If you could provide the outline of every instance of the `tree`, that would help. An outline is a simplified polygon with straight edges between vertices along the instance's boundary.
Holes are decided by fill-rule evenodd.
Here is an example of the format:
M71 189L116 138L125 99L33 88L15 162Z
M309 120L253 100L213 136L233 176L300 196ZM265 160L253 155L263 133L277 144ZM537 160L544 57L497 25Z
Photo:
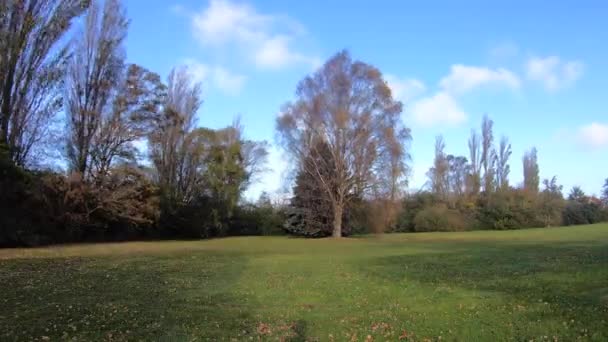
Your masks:
M5 145L8 150L9 158L17 164L22 166L28 162L28 158L33 148L47 136L51 120L61 109L61 85L63 81L64 65L69 52L61 43L62 36L70 30L73 19L81 15L89 5L89 1L83 0L20 0L22 1L0 1L0 67L0 130L0 145Z
M506 190L509 186L509 179L510 170L509 159L512 153L511 149L511 145L507 137L503 136L500 141L499 148L497 155L496 164L496 184L499 190Z
M481 182L481 162L480 143L480 139L479 135L475 130L471 130L471 135L468 142L469 154L471 166L470 167L470 173L468 177L467 187L469 192L474 195L476 195L480 192Z
M568 196L568 200L580 203L583 203L587 201L587 197L584 192L581 188L580 186L574 186L571 190Z
M601 195L601 199L604 205L608 207L608 178L607 178L602 189Z
M445 201L447 200L449 189L449 163L444 151L445 147L445 143L442 136L437 136L435 143L435 155L433 165L427 173L427 177L429 178L429 184L432 192L440 198Z
M118 0L106 0L102 10L99 3L95 2L91 5L84 21L84 26L72 50L73 55L68 66L66 111L68 124L68 132L67 153L71 170L81 173L86 179L91 175L92 150L94 146L95 140L106 120L106 116L112 116L112 100L118 89L124 69L124 55L123 42L126 36L128 24L124 11Z
M562 212L564 226L565 225L590 224L602 221L603 217L601 203L599 200L593 197L586 196L583 190L578 186L574 186L568 196L568 201Z
M564 200L562 192L564 186L557 184L557 178L554 176L551 180L547 179L543 180L544 188L539 199L539 208L537 209L540 220L545 227L560 225L562 219L561 215L564 205Z
M484 190L488 195L494 191L494 187L496 158L496 153L493 147L493 143L494 139L493 134L493 121L486 115L484 115L482 122L481 162L484 172Z
M150 157L156 169L157 181L165 196L173 200L186 202L193 197L199 175L196 169L202 163L203 153L201 145L196 142L197 136L191 134L195 124L195 114L202 103L201 94L201 85L192 81L192 77L187 68L183 67L172 70L168 78L167 95L163 104L163 109L149 137L149 147Z
M344 209L352 198L370 193L375 187L383 184L380 178L386 170L387 165L398 165L396 178L405 169L404 165L406 161L405 143L410 140L410 130L404 127L399 117L402 109L401 103L393 99L391 91L379 70L372 66L359 61L353 61L348 52L343 51L328 60L318 71L302 80L296 90L296 100L285 105L280 116L277 120L277 131L282 145L300 167L318 181L330 200L333 216L333 237L342 237L342 220ZM316 149L325 143L333 158L316 161L311 165L304 162L309 153L317 153ZM334 170L330 175L325 175L319 170L328 167ZM392 159L394 163L386 164L386 159Z
M91 141L90 154L90 171L100 183L106 178L111 167L118 162L127 162L134 163L140 153L134 143L149 136L153 126L153 122L157 119L166 95L166 88L157 74L149 71L137 65L132 64L127 67L125 78L117 91L116 97L112 100L112 106L108 113L102 116L99 128Z
M231 219L235 209L250 181L256 174L262 170L266 160L267 152L265 143L260 143L244 140L241 126L237 121L232 126L219 130L213 130L202 128L195 130L194 134L201 134L204 138L198 141L203 143L201 150L205 151L201 164L197 166L195 170L200 170L200 183L201 188L199 195L207 197L212 205L211 211L216 235L222 235L226 232L225 225Z
M321 141L321 146L311 150L304 163L311 164L309 167L301 167L296 177L293 192L293 196L287 214L287 219L284 225L286 232L290 234L312 237L322 237L331 235L333 230L333 214L331 206L331 200L317 177L305 170L312 168L316 165L322 166L317 171L323 175L325 179L331 179L333 171L330 166L334 163L322 159L331 159L332 155L327 145Z
M466 157L462 156L458 156L448 155L447 160L449 166L448 181L450 192L457 197L461 197L465 193L467 176L469 172L469 167L468 162Z
M243 192L259 173L264 171L267 152L267 143L247 140L243 137L243 131L237 119L232 126L217 130L196 126L195 115L201 104L200 84L193 82L191 75L186 67L173 69L168 78L167 93L162 104L162 109L154 122L148 139L150 156L156 171L156 181L161 190L161 222L181 234L192 237L222 236L228 233L228 226Z
M539 174L539 169L537 156L537 152L536 148L532 148L530 151L525 153L523 159L524 185L524 189L529 193L533 194L537 194L539 190L539 185L540 181Z

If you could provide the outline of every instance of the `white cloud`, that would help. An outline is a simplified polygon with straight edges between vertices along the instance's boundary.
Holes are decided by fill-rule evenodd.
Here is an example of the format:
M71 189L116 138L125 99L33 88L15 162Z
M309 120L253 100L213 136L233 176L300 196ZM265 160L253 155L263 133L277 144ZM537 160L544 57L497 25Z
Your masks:
M220 44L230 40L246 41L250 41L263 38L272 21L272 17L262 15L256 12L254 8L246 4L237 4L222 0L211 0L208 7L193 16L193 25L199 38L205 43L211 43Z
M304 34L304 29L299 23L285 16L263 14L258 12L255 8L247 4L236 3L226 0L211 0L208 6L192 17L192 23L196 37L204 44L220 46L233 44L248 58L260 68L271 68L276 69L299 63L314 65L318 63L316 58L307 56L294 50L292 44L294 40Z
M505 86L512 89L518 89L520 86L520 80L514 73L504 68L492 69L482 67L468 66L458 64L452 65L450 74L440 80L440 86L446 91L452 94L463 94L470 91L485 85L492 85Z
M425 92L426 88L423 82L416 79L401 79L393 75L387 74L384 78L391 89L393 97L398 100L402 101L403 103L407 103L416 98Z
M458 96L463 95L484 86L501 86L517 90L521 85L519 77L512 72L504 68L492 69L484 67L469 66L456 64L450 68L450 73L439 81L439 90L433 95L415 100L410 107L409 115L414 122L422 126L446 125L451 126L461 124L467 120L467 115L458 102ZM389 85L396 95L410 100L421 94L426 89L421 81L413 80L406 80L402 81L389 75L387 78Z
M603 147L608 147L608 124L603 124L595 122L588 125L580 127L578 131L578 138L581 143L588 146L596 148Z
M555 91L569 86L575 83L582 75L584 71L584 64L579 61L562 61L558 56L550 56L545 58L535 57L529 59L526 65L527 75L528 79L535 81L541 82L546 89L550 91Z
M452 96L448 93L444 92L438 92L435 95L423 98L413 103L411 111L411 116L415 122L423 126L444 125L456 125L466 121L467 115Z
M255 54L254 59L255 63L260 67L266 68L277 69L290 65L299 63L308 64L312 67L317 67L320 63L317 58L309 57L293 51L290 49L289 44L291 38L286 36L275 36L275 37L265 40Z
M246 76L235 74L221 67L215 67L213 70L213 80L217 88L227 93L234 95L239 93L243 86L246 80Z
M240 92L246 81L246 77L243 75L236 74L220 66L210 66L198 62L192 59L185 60L185 64L189 69L192 74L195 81L202 83L205 88L211 86L229 95L236 95Z

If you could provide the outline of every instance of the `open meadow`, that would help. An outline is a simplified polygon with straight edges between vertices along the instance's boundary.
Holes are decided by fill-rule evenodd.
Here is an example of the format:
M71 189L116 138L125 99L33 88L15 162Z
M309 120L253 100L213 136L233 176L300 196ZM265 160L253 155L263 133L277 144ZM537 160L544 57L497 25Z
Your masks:
M608 340L608 224L564 228L448 233L392 234L382 236L315 240L280 237L245 237L198 241L142 242L64 246L32 249L0 249L0 340L194 340L369 341L421 341L428 340L491 341L512 340L539 341Z

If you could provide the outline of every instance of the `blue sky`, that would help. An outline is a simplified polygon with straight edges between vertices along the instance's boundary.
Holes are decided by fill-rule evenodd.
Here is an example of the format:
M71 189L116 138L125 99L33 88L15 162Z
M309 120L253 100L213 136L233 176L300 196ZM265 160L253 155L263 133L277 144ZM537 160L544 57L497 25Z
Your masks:
M275 118L283 103L292 99L297 82L340 49L348 49L354 58L374 65L382 71L397 98L404 102L403 118L413 133L411 189L422 187L433 156L433 145L436 134L444 134L448 153L467 155L467 141L471 128L478 128L485 112L495 121L495 137L508 136L512 142L511 183L516 185L522 181L521 157L528 148L538 147L541 178L556 176L567 192L574 185L579 185L588 193L598 193L608 173L608 107L606 103L608 84L608 4L602 1L424 1L322 1L153 0L141 1L126 1L131 24L126 46L128 59L166 76L173 66L187 63L204 86L204 104L199 113L199 124L215 128L228 125L239 114L248 138L269 140L274 146ZM281 190L283 171L286 165L277 146L272 147L269 166L274 169L248 192L254 198L262 189L272 192Z

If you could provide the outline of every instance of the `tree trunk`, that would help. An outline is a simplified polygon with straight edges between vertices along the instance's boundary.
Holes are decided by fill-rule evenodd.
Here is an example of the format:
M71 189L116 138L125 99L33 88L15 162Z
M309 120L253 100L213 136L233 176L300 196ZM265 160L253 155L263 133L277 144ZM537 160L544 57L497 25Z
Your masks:
M335 204L334 207L333 231L332 235L334 238L338 238L342 237L342 224L343 208L342 204Z

